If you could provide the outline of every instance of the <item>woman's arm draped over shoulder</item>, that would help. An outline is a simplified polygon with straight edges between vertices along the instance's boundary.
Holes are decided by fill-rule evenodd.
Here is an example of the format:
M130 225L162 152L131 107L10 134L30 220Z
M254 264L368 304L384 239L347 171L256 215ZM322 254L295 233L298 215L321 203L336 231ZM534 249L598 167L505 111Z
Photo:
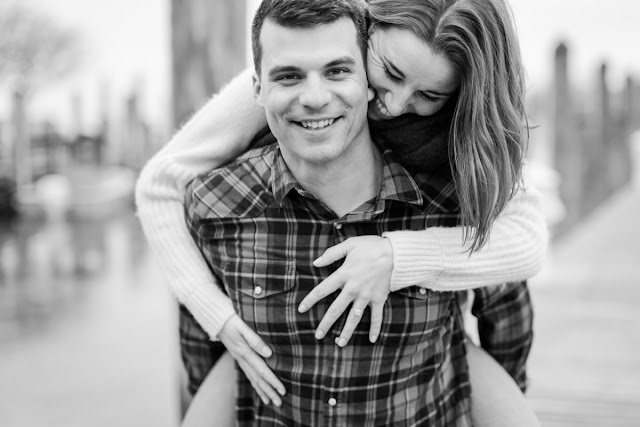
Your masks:
M390 289L392 291L415 285L439 291L455 291L528 279L540 271L543 263L548 239L548 232L543 213L540 194L534 188L523 188L517 192L494 222L487 244L470 256L463 245L463 229L459 227L435 227L420 231L399 231L383 233L390 240L393 248L393 270Z
M263 109L255 104L252 89L252 69L247 69L235 78L217 95L212 99L173 137L171 141L152 158L142 170L136 188L136 203L139 217L153 253L158 257L175 296L185 305L211 337L215 338L225 322L234 312L229 298L220 291L212 274L186 228L183 203L186 186L196 176L220 166L233 159L246 150L253 136L267 124Z

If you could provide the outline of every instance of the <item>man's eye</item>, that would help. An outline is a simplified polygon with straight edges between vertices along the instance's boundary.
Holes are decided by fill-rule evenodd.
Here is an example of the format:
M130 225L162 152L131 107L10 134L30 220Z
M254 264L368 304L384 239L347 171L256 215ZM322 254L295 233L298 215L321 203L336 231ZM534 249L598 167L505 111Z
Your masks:
M339 76L348 73L349 70L344 68L335 68L329 70L328 73L331 76Z
M299 79L299 76L294 74L284 74L286 75L281 75L276 78L276 81L293 81Z

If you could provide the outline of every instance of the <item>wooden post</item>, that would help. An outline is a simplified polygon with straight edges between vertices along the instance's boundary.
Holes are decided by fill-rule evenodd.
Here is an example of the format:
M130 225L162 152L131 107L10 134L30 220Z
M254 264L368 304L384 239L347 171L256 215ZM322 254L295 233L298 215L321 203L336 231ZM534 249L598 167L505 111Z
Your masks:
M572 101L568 68L568 49L564 43L560 43L555 51L554 72L554 121L553 125L554 165L560 176L560 196L567 209L565 221L568 225L573 224L579 215L580 197L581 192L580 177L582 167L580 153L580 148L577 143L573 123Z
M99 99L98 97L100 120L98 131L98 137L102 142L99 160L100 160L100 164L108 163L113 164L115 160L113 142L110 131L109 96L109 87L107 83L103 81L98 85L98 89Z
M124 151L123 162L126 165L135 169L140 169L145 161L144 154L146 141L143 132L142 120L139 113L139 94L134 90L128 97L126 101L126 147Z
M636 130L640 130L640 84L634 81L632 92L632 100L631 123L631 128L632 132Z
M173 110L174 126L179 126L201 105L224 84L245 67L246 35L246 6L244 1L232 0L171 0L173 70Z
M25 102L25 92L22 86L18 85L14 92L13 99L12 124L13 147L14 157L14 174L18 193L32 182L33 178L30 140L26 115Z
M591 188L595 196L591 208L594 208L601 203L610 195L613 190L611 171L616 167L613 163L614 156L612 150L613 137L612 132L612 123L611 100L607 79L607 74L608 68L606 63L601 63L598 74L598 86L597 91L599 99L597 120L596 122L599 127L598 132L598 138L591 154L590 164L592 165L592 171L593 175Z
M635 84L633 78L629 75L626 79L623 94L623 102L620 135L616 149L618 160L620 164L620 186L626 185L631 181L633 164L632 159L633 154L631 150L630 141L630 136L633 131L633 120L635 113Z

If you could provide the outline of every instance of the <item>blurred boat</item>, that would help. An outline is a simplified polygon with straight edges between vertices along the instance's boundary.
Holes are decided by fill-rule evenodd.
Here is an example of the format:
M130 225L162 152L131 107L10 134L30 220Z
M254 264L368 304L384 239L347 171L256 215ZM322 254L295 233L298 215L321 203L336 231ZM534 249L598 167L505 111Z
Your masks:
M129 168L84 166L77 167L65 174L51 174L43 176L32 184L20 186L16 192L16 207L20 215L31 217L63 218L67 215L75 217L93 217L107 215L133 207L133 197L137 173Z

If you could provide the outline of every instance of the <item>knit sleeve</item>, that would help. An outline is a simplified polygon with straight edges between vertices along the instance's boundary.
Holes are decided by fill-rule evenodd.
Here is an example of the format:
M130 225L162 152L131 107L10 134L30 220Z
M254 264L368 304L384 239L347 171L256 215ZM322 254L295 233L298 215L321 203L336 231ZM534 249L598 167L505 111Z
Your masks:
M435 227L420 231L395 231L382 234L392 243L394 267L390 287L392 291L415 285L439 291L456 291L528 279L540 271L545 256L548 238L548 232L541 206L541 195L534 188L526 188L518 191L495 220L487 243L471 255L463 243L463 229L459 227Z
M211 337L215 340L224 323L235 313L230 300L221 290L187 229L183 204L187 184L198 175L220 166L236 157L246 149L253 136L266 125L264 111L255 104L252 91L251 70L247 69L235 78L217 95L208 102L143 168L136 186L136 198L137 212L152 252L163 270L171 288L177 299L185 305Z

